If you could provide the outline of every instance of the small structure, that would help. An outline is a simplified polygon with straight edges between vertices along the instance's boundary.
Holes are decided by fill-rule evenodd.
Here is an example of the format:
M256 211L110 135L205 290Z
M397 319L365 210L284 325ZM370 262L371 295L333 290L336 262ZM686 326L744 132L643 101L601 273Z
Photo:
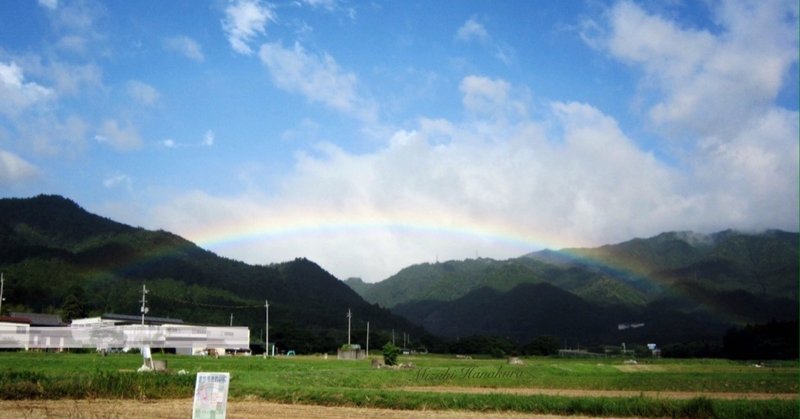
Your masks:
M6 316L0 316L0 347L10 347L21 348L27 350L29 349L28 343L28 339L30 331L30 320L26 318L22 318Z
M20 312L11 312L10 316L14 318L20 318L29 320L30 326L39 327L60 327L65 325L62 321L60 316L55 314L32 313Z
M342 360L360 360L366 358L366 351L361 349L360 345L356 344L349 345L344 345L338 349L337 354L337 359Z
M509 357L507 362L508 362L509 365L524 365L524 363L521 358L512 356L513 357Z

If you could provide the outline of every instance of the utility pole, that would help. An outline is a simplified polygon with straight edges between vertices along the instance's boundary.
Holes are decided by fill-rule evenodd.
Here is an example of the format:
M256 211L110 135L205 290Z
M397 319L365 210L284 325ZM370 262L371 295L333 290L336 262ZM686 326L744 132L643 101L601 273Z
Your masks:
M230 325L232 328L233 322L233 315L231 312L230 317Z
M395 345L395 331L396 330L392 329L392 345Z
M143 283L142 292L142 297L141 304L142 302L141 311L141 325L144 326L144 322L145 314L149 312L149 310L146 306L146 295L148 292L144 284Z
M266 317L265 322L265 356L269 356L269 337L268 339L269 331L269 310L268 312L269 307L268 300L265 300Z
M3 295L4 275L3 273L0 273L0 315L2 315L2 301L4 301Z
M369 357L369 336L370 332L369 327L369 321L367 321L367 327L366 346L366 356Z
M346 317L348 318L348 342L347 340L348 347L350 346L351 342L351 320L352 316L351 311L352 310L348 309L348 312Z

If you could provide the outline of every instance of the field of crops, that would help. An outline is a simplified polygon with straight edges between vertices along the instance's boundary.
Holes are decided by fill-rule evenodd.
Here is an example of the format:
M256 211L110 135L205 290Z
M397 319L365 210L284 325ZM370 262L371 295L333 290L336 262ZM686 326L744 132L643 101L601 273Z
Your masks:
M167 361L169 371L165 373L135 373L142 361L139 355L115 354L107 356L92 354L1 352L0 357L0 398L8 400L55 399L123 399L146 400L192 398L195 373L206 371L231 372L230 400L263 400L280 403L418 410L510 411L567 415L576 414L600 416L798 417L798 362L776 362L763 365L721 360L641 360L635 364L612 358L596 359L524 358L524 365L510 365L503 359L458 359L442 356L401 357L400 362L414 364L410 369L373 369L368 361L340 361L319 356L270 358L252 357L193 357L156 354L156 359Z

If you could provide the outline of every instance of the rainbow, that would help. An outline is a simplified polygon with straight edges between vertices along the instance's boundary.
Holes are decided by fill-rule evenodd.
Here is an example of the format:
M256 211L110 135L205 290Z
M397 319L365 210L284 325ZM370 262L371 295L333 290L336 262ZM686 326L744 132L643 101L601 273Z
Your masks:
M314 241L329 236L363 236L374 235L379 238L384 234L407 235L417 239L443 238L449 240L472 241L501 246L518 252L508 257L516 257L536 250L551 249L559 251L567 257L583 261L596 267L608 270L616 274L637 278L657 287L663 286L658 279L644 275L633 267L616 264L610 264L606 261L588 258L583 254L568 249L583 247L573 245L581 242L574 238L528 232L513 225L490 221L477 222L466 217L443 219L416 217L384 217L376 216L356 218L332 215L306 214L299 210L297 214L271 217L262 217L245 220L208 223L204 226L182 231L181 235L202 248L213 251L260 242L267 242L278 245L288 240ZM182 250L172 245L150 250L144 258L112 269L123 271L147 264ZM721 308L710 307L719 318L727 316Z
M531 234L516 226L493 222L476 223L471 221L457 220L436 220L407 217L400 218L368 217L359 218L336 216L314 217L281 217L236 223L220 223L189 231L185 234L201 247L213 249L259 240L276 241L296 237L306 237L310 238L337 234L357 235L387 232L431 237L436 236L496 243L519 249L523 253L549 248L556 249L576 246L580 241L554 235L538 234Z

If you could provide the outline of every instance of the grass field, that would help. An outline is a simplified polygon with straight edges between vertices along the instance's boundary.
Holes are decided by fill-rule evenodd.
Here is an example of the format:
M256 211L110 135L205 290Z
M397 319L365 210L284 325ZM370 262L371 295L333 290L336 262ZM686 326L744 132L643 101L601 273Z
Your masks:
M192 397L195 373L203 371L231 372L230 397L235 400L257 398L276 402L400 409L454 409L474 411L509 411L606 416L742 417L798 417L798 362L774 362L758 368L748 363L720 360L660 360L640 361L637 365L624 364L621 359L591 359L527 358L522 366L508 365L505 360L483 359L464 360L441 356L401 357L400 361L414 363L413 369L372 369L368 361L341 361L319 357L262 358L258 357L195 357L155 354L156 359L167 360L170 373L142 374L132 372L141 365L141 356L121 354L102 356L95 354L0 352L0 397L4 399L109 398L156 399Z

